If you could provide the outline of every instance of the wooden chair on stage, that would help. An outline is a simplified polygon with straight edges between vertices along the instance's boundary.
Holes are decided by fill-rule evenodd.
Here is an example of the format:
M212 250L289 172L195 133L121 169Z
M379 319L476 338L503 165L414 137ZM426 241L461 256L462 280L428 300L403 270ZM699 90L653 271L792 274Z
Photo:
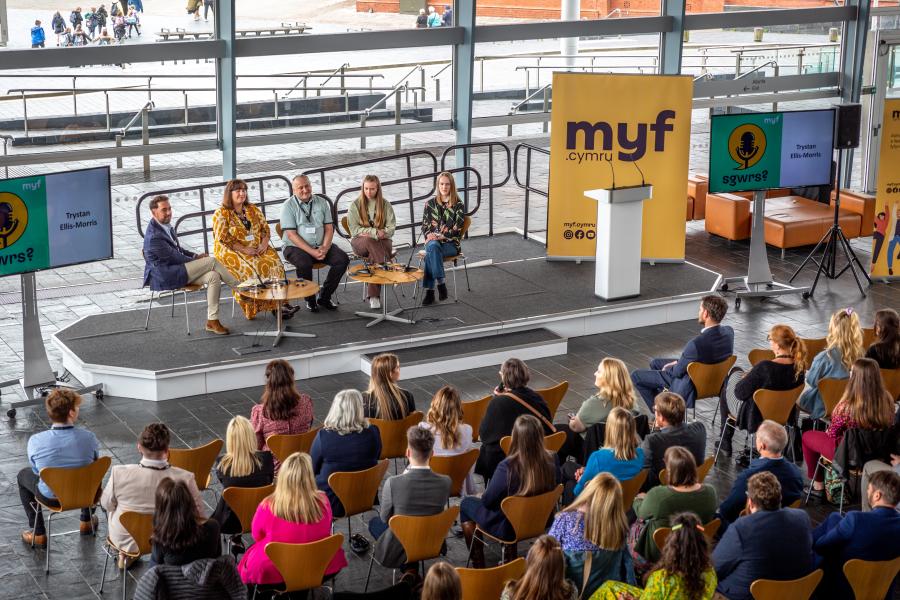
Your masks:
M525 558L518 558L512 561L493 568L480 569L461 567L455 567L460 578L462 590L462 600L499 600L504 588L509 581L518 579L524 575L526 567Z

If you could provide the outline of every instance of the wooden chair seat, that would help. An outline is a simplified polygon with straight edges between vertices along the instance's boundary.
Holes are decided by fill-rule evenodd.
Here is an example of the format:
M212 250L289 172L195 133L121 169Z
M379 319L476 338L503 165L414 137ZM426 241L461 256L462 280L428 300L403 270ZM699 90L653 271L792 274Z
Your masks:
M348 535L352 535L350 517L372 510L375 498L382 480L387 470L389 463L388 459L382 459L374 466L368 469L351 472L334 472L329 475L328 484L343 506L348 523Z
M844 573L857 599L880 600L886 596L891 584L900 570L900 556L890 561L866 561L858 559L847 560L843 568Z
M563 381L549 388L539 389L535 390L543 399L547 405L552 419L556 413L569 387L569 381Z
M224 490L222 495L227 505L236 516L241 524L242 534L251 532L252 521L261 502L266 498L274 493L275 489L275 485L271 484L266 486L246 488L248 487L229 487Z
M702 399L714 397L718 400L722 388L729 372L737 359L736 355L732 355L723 361L713 364L694 362L688 364L687 369L688 374L696 390L696 397L693 408L693 418L696 419L696 405ZM713 419L713 426L715 423L715 415L718 411L717 409Z
M526 567L525 558L518 558L510 562L493 568L478 569L461 567L455 567L460 579L462 591L462 600L499 600L505 586L511 580L516 580L524 575Z
M626 511L632 507L633 501L648 477L649 469L642 469L639 473L632 478L628 480L620 482L623 494L623 505Z
M266 438L266 443L275 458L282 464L287 458L287 457L296 452L309 453L314 440L321 427L314 427L306 432L298 434L275 434Z
M755 580L751 585L750 591L754 600L809 600L823 576L823 569L817 569L806 576L798 579L784 581L763 579Z
M216 439L204 445L196 448L180 449L170 448L169 453L169 464L178 467L193 473L200 493L207 489L211 481L211 471L217 457L223 446L223 440Z
M807 352L807 360L810 364L817 354L823 351L827 346L827 342L826 338L801 338L801 340L805 345Z
M900 398L900 369L881 369L882 379L885 387L895 402Z
M283 578L285 586L283 593L289 593L315 589L321 586L325 576L325 572L335 555L342 547L344 536L339 533L314 542L296 544L273 542L266 544L264 551ZM297 567L302 564L302 568Z
M477 442L479 438L479 434L480 424L486 412L488 405L494 396L489 395L477 400L469 401L461 403L463 412L463 422L469 424L472 428L472 432L473 442Z
M754 349L749 352L748 357L749 363L753 366L765 360L771 360L775 358L775 353L768 349Z
M555 453L559 451L566 439L566 435L564 431L559 431L544 437L544 446L546 450ZM504 436L500 441L500 446L504 453L508 455L511 444L511 436Z
M480 453L480 448L471 448L464 453L448 456L433 456L430 460L430 468L436 473L445 475L451 478L451 482L450 496L461 496L464 482L475 464Z
M849 379L824 378L818 382L817 387L824 404L825 410L825 417L830 418L834 409L845 392Z
M409 428L421 422L424 416L421 411L416 411L399 420L369 419L370 423L378 428L382 444L381 459L391 459L405 457L407 445L407 440L406 435Z

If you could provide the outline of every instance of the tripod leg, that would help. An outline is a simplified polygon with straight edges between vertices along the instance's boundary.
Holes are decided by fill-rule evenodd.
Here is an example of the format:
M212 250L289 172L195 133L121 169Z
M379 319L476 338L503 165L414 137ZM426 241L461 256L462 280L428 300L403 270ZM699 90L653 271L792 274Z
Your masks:
M855 262L861 272L869 284L871 285L871 279L868 274L866 270L862 265L845 235L841 232L841 236L850 260L851 262Z
M788 281L791 284L797 276L803 269L811 260L816 262L813 257L818 251L821 246L829 237L829 233L826 233L819 241L814 248L801 264L795 271ZM824 254L823 256L823 263L824 261ZM826 247L826 253L827 251L827 245ZM816 264L819 265L818 261Z
M838 232L839 239L844 251L848 262L847 267L849 268L862 295L866 298L866 293L864 290L851 257L855 258L848 242L840 230Z
M814 293L821 275L827 268L827 260L829 256L829 252L833 252L834 238L830 231L826 236L828 239L823 253L822 262L819 264L814 281L806 297L811 297Z

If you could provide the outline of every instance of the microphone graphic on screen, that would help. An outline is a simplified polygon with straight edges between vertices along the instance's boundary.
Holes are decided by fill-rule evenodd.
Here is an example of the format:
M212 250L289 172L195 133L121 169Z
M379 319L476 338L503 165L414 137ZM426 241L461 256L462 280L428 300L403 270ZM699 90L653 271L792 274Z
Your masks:
M741 135L740 142L736 149L736 154L744 163L743 168L749 168L749 161L755 157L759 150L759 146L755 144L755 136L752 132L748 131Z
M6 248L8 245L8 238L15 232L19 225L19 220L13 217L13 206L6 202L0 203L0 248Z

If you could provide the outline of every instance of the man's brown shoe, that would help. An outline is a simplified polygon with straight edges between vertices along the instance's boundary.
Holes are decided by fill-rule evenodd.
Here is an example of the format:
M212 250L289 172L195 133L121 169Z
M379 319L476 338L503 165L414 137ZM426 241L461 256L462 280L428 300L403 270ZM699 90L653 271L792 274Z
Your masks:
M97 529L99 521L97 516L92 516L92 522L80 521L79 528L80 535L84 536L93 534Z
M32 530L28 530L23 532L21 537L23 542L28 545L32 545L40 547L46 547L47 541L47 536L39 534L34 536Z
M229 329L222 325L219 320L208 320L205 327L206 331L216 334L221 335L226 335L230 333Z

